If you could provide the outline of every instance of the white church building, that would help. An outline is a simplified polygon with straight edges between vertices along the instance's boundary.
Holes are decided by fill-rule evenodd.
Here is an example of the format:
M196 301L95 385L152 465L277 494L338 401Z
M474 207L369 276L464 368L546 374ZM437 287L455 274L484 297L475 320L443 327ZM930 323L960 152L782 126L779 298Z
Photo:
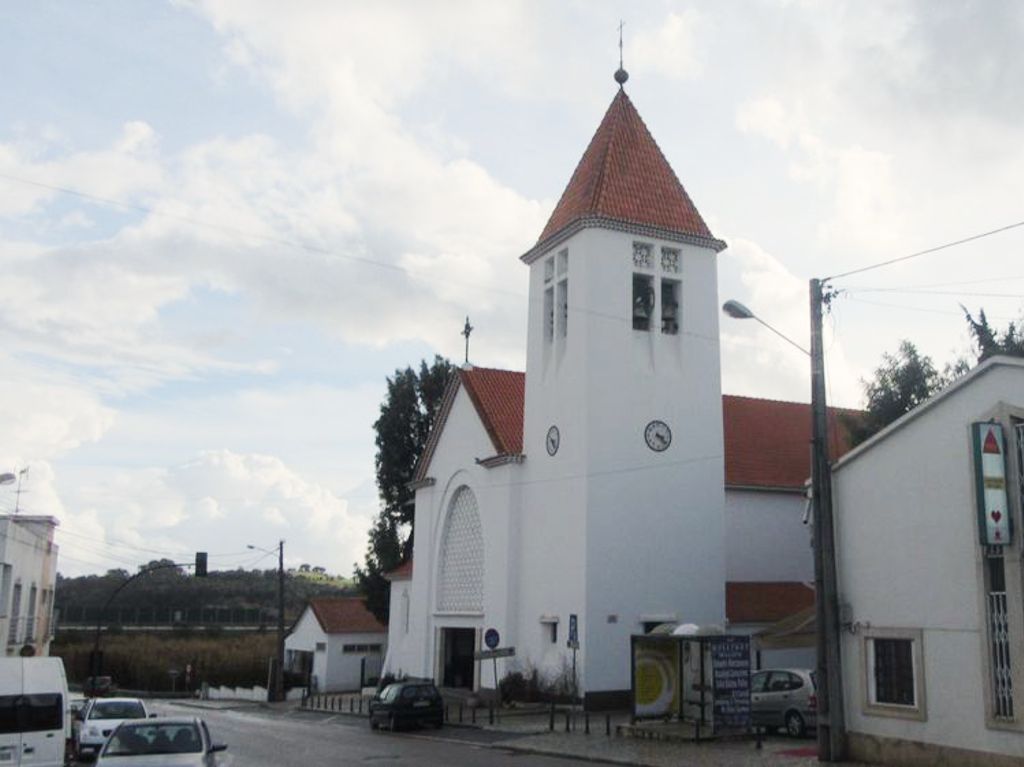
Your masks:
M433 678L440 686L476 689L494 687L491 667L473 660L490 628L515 655L499 661L497 674L536 671L549 682L572 673L574 655L578 689L593 708L619 701L630 686L630 636L667 621L728 626L726 584L741 584L746 604L742 624L756 626L758 583L769 601L781 594L804 592L813 580L809 529L803 524L805 479L810 475L808 405L721 395L716 257L726 244L713 236L627 96L620 87L535 246L520 258L530 269L526 372L464 367L450 383L415 478L415 558L393 573L386 673ZM766 615L785 614L786 605L766 604Z

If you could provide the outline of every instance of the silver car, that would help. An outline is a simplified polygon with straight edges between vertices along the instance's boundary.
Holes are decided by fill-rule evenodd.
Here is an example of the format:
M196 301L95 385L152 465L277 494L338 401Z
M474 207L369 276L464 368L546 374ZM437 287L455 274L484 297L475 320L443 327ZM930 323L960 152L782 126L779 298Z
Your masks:
M217 754L227 749L226 745L213 743L206 724L203 720L193 717L178 718L160 718L141 721L125 721L113 732L98 757L97 767L193 767L215 767L218 763Z
M783 729L791 736L802 737L809 727L815 727L817 702L815 673L807 669L767 669L754 672L751 677L751 702L753 725L761 727Z

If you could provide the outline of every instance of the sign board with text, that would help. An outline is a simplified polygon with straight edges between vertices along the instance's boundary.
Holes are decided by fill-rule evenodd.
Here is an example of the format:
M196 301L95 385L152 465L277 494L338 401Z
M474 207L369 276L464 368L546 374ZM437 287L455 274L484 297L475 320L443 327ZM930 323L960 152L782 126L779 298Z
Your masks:
M1006 546L1012 542L1012 527L1006 485L1005 441L1002 426L996 422L972 423L971 428L975 475L976 497L980 542L984 546Z
M729 635L711 637L711 658L712 662L714 727L715 732L725 729L746 729L750 727L751 716L750 675L751 670L750 647L750 640L749 636Z

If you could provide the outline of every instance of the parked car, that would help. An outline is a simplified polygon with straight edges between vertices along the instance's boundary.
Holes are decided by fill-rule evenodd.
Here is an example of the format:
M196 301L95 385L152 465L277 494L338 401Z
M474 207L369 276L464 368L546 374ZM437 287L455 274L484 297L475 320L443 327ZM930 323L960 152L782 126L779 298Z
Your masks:
M751 702L753 725L771 728L782 728L791 736L802 737L809 727L815 727L817 702L815 672L805 669L767 669L753 673L751 679Z
M0 657L0 764L6 766L60 767L64 764L66 744L70 734L69 719L67 712L68 691L64 667L60 658L52 657Z
M97 767L168 767L215 767L218 763L217 754L227 750L227 745L213 743L207 725L203 720L193 717L181 718L159 718L142 721L124 721L113 732L98 756Z
M150 715L143 701L137 698L93 698L81 713L75 746L78 757L90 757L98 754L110 735L123 720L147 719Z
M371 729L376 729L383 724L393 731L407 724L430 725L439 728L444 724L444 708L443 699L434 684L428 681L403 681L391 684L382 689L369 703L369 721Z
M86 678L83 688L84 694L89 697L102 697L112 695L116 688L113 680L111 676L91 676Z

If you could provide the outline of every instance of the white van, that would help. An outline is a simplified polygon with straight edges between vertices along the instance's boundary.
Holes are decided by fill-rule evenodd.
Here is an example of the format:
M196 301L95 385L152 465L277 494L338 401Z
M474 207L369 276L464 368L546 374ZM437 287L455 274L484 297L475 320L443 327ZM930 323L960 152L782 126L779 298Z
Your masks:
M0 767L61 767L64 763L66 742L70 735L70 719L66 711L68 691L64 667L61 659L53 657L2 657L0 661Z

